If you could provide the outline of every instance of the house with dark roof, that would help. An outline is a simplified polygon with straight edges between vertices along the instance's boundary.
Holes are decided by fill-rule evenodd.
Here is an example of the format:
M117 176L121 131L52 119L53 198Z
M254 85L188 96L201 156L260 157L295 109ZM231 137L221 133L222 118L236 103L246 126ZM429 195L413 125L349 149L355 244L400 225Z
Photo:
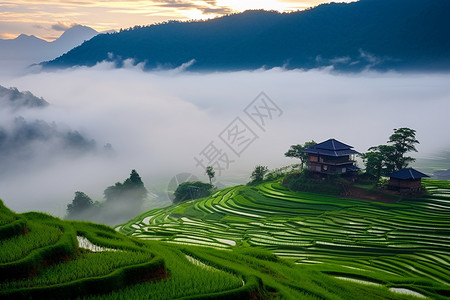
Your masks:
M308 154L308 167L309 171L327 175L341 174L350 175L355 175L359 169L359 168L354 165L354 155L359 153L351 148L354 148L335 139L329 139L329 140L322 142L302 151Z
M388 188L392 190L397 190L401 192L416 192L421 190L421 179L425 177L429 177L429 176L412 168L405 168L393 173L389 175L390 178L388 184Z

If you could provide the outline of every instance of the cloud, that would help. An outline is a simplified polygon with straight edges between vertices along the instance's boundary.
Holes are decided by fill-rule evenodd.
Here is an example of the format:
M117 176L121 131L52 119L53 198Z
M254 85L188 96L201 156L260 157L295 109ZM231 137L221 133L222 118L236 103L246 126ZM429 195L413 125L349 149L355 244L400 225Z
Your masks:
M228 6L218 5L217 1L202 1L180 0L154 0L155 6L163 8L191 9L195 9L200 11L204 14L223 15L232 13L237 11L232 8Z
M7 125L9 128L0 127L0 156L1 170L0 179L18 165L12 162L18 160L22 163L28 163L33 160L53 158L56 156L64 155L81 154L95 149L96 145L94 140L89 140L77 131L73 131L56 124L37 119L32 121L28 121L22 117L16 117L13 122Z
M54 24L50 27L54 30L59 31L65 31L79 24L75 23L69 23L71 24L60 22L56 23L58 24Z
M48 163L58 158L65 157L69 157L74 158L96 150L96 144L94 140L90 140L76 130L72 130L62 123L57 124L51 121L46 121L38 118L45 116L45 110L49 108L49 103L42 98L38 98L29 92L21 92L16 88L5 88L0 85L0 179L31 170L31 171L40 166L41 162Z
M205 74L176 71L145 72L130 61L126 68L116 70L113 63L102 63L92 68L82 67L52 72L45 72L14 78L0 78L4 85L17 87L21 90L29 90L50 102L51 106L38 114L34 112L23 113L27 126L33 125L32 120L43 120L50 126L54 122L97 142L98 147L110 143L114 146L114 155L99 155L90 152L74 157L61 155L54 158L41 156L39 161L31 161L27 170L18 163L16 173L4 175L0 183L0 196L8 206L18 211L41 210L62 216L75 191L84 191L94 200L102 200L104 188L127 177L132 169L136 169L151 192L160 196L160 203L169 203L163 201L167 186L173 176L180 173L192 173L202 180L208 180L203 170L196 166L195 158L212 142L233 161L217 180L226 185L246 183L254 166L261 164L274 168L296 162L283 156L290 145L312 140L322 141L332 137L354 146L357 151L365 152L369 147L385 143L394 128L409 127L417 130L419 156L426 156L450 147L450 134L447 130L450 92L448 88L449 74L405 74L368 72L346 75L317 70L305 71L279 69ZM257 137L238 157L219 136L237 116L253 130ZM243 111L262 90L285 112L268 121L263 131ZM13 129L14 118L2 118L3 125L6 121ZM31 149L39 152L42 146L30 145Z
M19 34L7 33L0 33L0 39L6 39L4 40L12 39L16 38L18 35Z
M373 69L374 67L387 61L395 61L395 59L388 57L380 57L373 54L362 49L358 49L359 54L352 57L348 56L341 57L327 58L323 57L319 54L315 59L316 63L324 68L332 70L353 70L358 72L362 70L369 71Z

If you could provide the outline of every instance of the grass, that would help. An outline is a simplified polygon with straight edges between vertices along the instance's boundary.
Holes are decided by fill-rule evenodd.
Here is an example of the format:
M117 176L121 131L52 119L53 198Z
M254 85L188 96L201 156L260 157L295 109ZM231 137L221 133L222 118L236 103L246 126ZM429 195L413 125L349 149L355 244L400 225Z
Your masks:
M0 199L0 226L2 226L11 223L19 218L18 217L18 216L6 207Z
M125 255L122 253L105 251L101 253L81 253L72 259L66 262L53 265L43 269L34 277L18 281L7 281L0 284L0 289L17 289L27 287L46 286L69 282L82 278L94 277L108 274L121 267L143 263L150 260L150 254L143 252L129 252Z
M33 250L48 245L56 243L59 239L62 233L61 229L55 226L52 226L35 222L29 222L27 228L28 232L25 236L24 234L14 236L8 239L4 239L0 240L0 263L12 262L25 257Z
M106 226L84 222L67 222L40 213L14 214L0 202L0 216L5 216L0 226L0 273L14 276L0 276L0 298L50 298L123 299L342 299L360 298L362 294L367 299L416 299L413 295L399 293L412 293L434 299L447 299L450 295L450 201L440 196L450 193L450 183L428 180L423 182L430 196L426 198L400 200L392 204L353 200L328 195L289 191L276 181L250 187L240 186L224 189L209 197L147 212L117 227L122 233ZM77 236L81 236L100 249L114 249L115 251L92 252L78 247Z

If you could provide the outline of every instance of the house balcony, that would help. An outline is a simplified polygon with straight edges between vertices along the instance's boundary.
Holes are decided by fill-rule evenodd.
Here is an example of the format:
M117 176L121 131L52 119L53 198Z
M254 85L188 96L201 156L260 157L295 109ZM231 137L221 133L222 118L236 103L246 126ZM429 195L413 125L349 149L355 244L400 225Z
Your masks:
M345 157L339 157L335 158L335 157L310 156L309 162L312 163L317 163L332 166L339 166L348 164L352 164L356 161L351 158L347 156Z
M353 166L352 163L347 161L347 163L338 163L333 165L329 164L321 163L314 163L310 162L309 166L309 170L315 172L331 175L336 174L344 174L348 172L348 167Z

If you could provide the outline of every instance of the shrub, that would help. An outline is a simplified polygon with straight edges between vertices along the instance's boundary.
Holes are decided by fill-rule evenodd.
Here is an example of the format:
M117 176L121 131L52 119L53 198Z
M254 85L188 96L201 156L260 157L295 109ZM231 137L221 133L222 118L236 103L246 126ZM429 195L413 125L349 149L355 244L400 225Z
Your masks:
M336 195L340 195L343 191L343 186L344 184L341 179L338 175L326 178L316 178L307 170L302 171L304 172L298 173L294 173L289 175L284 179L283 184L290 189L296 191L301 191L319 193L331 194Z
M198 181L195 182L184 182L179 185L174 193L175 197L173 201L174 203L178 203L183 201L196 199L206 197L211 194L213 189L213 185L205 183Z

